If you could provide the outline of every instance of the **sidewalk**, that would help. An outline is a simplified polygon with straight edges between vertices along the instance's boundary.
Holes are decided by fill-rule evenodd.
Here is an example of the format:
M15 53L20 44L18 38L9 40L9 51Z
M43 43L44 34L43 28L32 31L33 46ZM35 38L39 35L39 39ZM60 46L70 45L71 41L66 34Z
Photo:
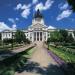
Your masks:
M31 45L26 45L20 48L19 48L12 50L8 51L7 53L1 54L0 55L0 61L1 61L8 57L12 56L17 53L21 52L29 48L30 47L34 46L34 44L29 44Z
M11 51L14 53L18 53L23 51L29 48L30 47L34 46L34 44L29 44L31 45L26 45L20 48L18 48Z
M43 47L43 43L39 42L35 48L35 51L28 61L26 65L25 65L20 73L18 72L15 73L15 75L64 75L64 72L59 68L57 63L54 61L52 57L48 55L47 50Z

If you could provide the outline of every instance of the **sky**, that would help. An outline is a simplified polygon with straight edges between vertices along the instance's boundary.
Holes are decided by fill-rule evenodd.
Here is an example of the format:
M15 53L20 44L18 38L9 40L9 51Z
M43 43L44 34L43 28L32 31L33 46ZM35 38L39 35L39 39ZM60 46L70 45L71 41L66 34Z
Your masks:
M29 25L30 26L32 23L32 21L34 13L38 10L36 9L39 9L41 13L42 13L44 17L44 21L47 26L51 26L55 27L59 29L75 29L75 13L72 12L72 10L70 10L71 6L69 6L66 0L0 0L0 31L6 29L12 29L10 28L15 29L27 29Z

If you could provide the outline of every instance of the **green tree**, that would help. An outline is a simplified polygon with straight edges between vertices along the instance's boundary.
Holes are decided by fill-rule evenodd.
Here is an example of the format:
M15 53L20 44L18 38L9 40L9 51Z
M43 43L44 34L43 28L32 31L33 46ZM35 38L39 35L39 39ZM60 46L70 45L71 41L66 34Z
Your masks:
M26 43L29 44L30 44L30 40L28 39L26 39Z
M15 37L16 42L20 44L21 43L26 42L26 37L23 31L17 30L14 37Z
M60 30L59 32L62 36L62 37L61 41L64 42L67 40L68 32L69 31L64 30Z
M12 44L12 43L14 39L9 39L7 38L2 41L6 44Z
M49 37L47 40L47 44L49 44L51 41Z
M69 4L72 8L71 8L75 13L75 0L67 0Z
M74 39L71 33L70 35L68 35L66 42L70 43L74 42Z
M2 45L1 34L0 32L0 45Z
M1 39L1 32L0 34L0 41Z
M59 31L55 31L51 33L50 37L50 41L53 42L54 42L56 48L60 43L61 41L62 43L62 36Z
M73 32L74 34L75 37L75 31Z
M62 36L59 31L55 31L51 33L50 37L50 41L55 42L61 42L62 38Z
M47 40L48 47L49 49L49 45L51 41L51 40L49 37Z

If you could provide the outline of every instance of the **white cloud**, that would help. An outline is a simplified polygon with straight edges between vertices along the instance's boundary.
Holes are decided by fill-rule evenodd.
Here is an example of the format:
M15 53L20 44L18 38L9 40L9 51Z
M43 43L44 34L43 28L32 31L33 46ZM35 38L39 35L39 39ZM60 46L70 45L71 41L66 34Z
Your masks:
M35 9L37 12L38 8L40 10L44 10L44 8L43 3L40 3L36 5Z
M68 8L69 6L67 2L65 4L59 7L61 9L59 10L64 10Z
M0 22L0 32L4 30L11 30L11 28L7 26L8 25L3 22Z
M16 8L17 9L22 10L21 15L23 18L27 19L30 13L30 10L31 4L26 5L26 4L23 5L19 3Z
M39 8L41 10L46 10L50 8L54 2L53 0L47 0L45 4L45 5L41 2L35 6L35 7L36 12Z
M14 23L20 19L18 18L14 18L16 19L11 18L7 18L9 19L7 20L13 23Z
M15 24L13 24L12 27L13 30L16 30L17 29L17 25Z
M25 4L21 7L22 11L23 9L27 9L31 7L31 4L25 5Z
M14 19L17 21L19 21L19 18Z
M33 0L33 2L31 3L35 4L39 1L37 0Z
M18 10L22 7L22 4L20 2L15 9Z
M14 19L12 18L8 18L8 22L9 20L10 22L15 23Z
M27 5L26 4L22 5L20 2L15 9L20 10L22 10L21 15L22 17L27 19L31 12L30 13L31 7L32 5L37 3L39 1L37 0L33 0L33 2ZM45 4L45 6L42 2L40 3L35 6L35 10L39 9L42 10L46 10L50 8L54 2L53 0L47 0Z
M64 4L62 4L62 3L58 5L59 9L62 10L62 14L61 12L57 17L57 21L61 20L68 17L72 14L72 11L68 9L69 6L67 2Z
M58 21L64 18L65 18L69 17L72 13L72 11L67 9L68 10L64 10L61 14L58 15L57 19Z
M21 16L27 19L30 13L30 9L25 9L21 14Z
M45 7L43 8L48 9L51 7L54 2L55 1L49 0L47 0L45 4Z
M32 5L37 3L39 1L37 0L33 0L33 2L27 5L26 4L22 5L21 3L18 4L15 9L18 10L22 10L21 15L23 18L27 19L31 12L30 13L31 7ZM35 10L39 9L42 10L46 10L50 8L54 2L53 0L47 0L45 4L45 6L42 2L40 3L35 6Z

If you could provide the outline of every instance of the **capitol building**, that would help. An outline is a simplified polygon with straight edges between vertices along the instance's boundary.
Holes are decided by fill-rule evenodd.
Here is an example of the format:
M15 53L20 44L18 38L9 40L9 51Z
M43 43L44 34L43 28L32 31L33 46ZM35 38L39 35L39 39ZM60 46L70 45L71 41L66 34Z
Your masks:
M25 34L27 39L28 38L31 42L40 41L48 41L46 40L50 37L50 33L58 29L52 26L47 27L49 26L45 25L44 21L44 17L40 12L38 9L37 11L34 15L34 17L32 21L32 25L29 26L27 30L22 30ZM15 35L16 30L5 30L1 32L2 36L2 40L6 38L10 39L10 38L14 37L12 36ZM74 37L73 30L69 30L69 34L70 32ZM12 34L13 32L13 35Z

